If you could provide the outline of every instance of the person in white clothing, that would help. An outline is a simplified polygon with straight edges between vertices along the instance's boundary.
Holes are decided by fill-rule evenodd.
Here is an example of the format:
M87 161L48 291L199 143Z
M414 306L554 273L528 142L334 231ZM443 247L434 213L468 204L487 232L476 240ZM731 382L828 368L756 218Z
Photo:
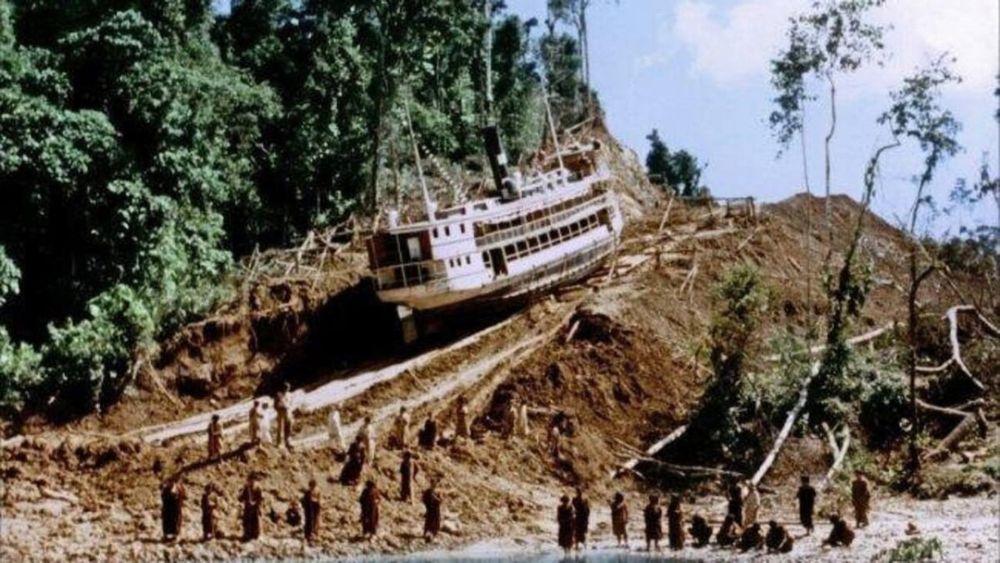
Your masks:
M335 405L331 410L328 416L328 433L331 446L338 448L341 452L347 450L344 438L339 407Z

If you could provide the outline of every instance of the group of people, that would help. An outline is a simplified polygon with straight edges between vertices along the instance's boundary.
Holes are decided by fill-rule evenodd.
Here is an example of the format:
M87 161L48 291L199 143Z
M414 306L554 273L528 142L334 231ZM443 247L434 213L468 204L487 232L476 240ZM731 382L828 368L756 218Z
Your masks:
M742 552L765 549L770 553L788 553L793 550L795 540L786 527L773 519L769 521L766 533L758 520L760 497L755 484L748 482L733 482L728 489L727 513L715 537L719 547L738 549ZM578 488L572 501L564 494L557 509L558 543L566 552L585 548L589 524L590 506L582 490ZM673 495L667 506L667 537L670 549L681 550L689 541L696 547L707 547L711 541L713 530L704 516L696 514L691 518L689 527L685 528L685 517L679 496ZM660 550L660 542L663 538L663 508L657 495L651 495L643 511L646 551ZM857 473L852 484L852 502L857 527L868 526L871 501L871 485L863 474ZM808 476L803 476L797 495L800 523L808 535L814 531L813 515L818 492L810 483ZM623 494L618 492L610 502L612 531L619 546L628 546L628 532L629 510ZM855 537L854 531L842 516L835 514L830 516L831 532L823 544L835 547L850 547Z

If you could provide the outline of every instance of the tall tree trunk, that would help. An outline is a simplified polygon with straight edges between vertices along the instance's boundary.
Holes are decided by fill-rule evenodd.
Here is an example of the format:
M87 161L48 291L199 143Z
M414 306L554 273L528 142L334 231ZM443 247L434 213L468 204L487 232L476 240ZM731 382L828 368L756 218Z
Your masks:
M829 83L830 89L830 128L825 138L824 151L824 155L825 165L824 169L825 175L825 220L827 232L828 251L827 267L829 264L829 258L832 254L833 239L832 220L832 211L830 198L831 194L831 164L830 145L835 132L837 122L836 107L836 89L834 80L831 72L827 72L826 77Z
M493 98L492 75L492 50L493 36L491 5L491 0L484 0L483 3L484 18L486 23L486 27L484 39L484 86L485 90L484 95L484 109L483 124L488 126L493 114Z
M587 0L581 0L579 7L579 34L581 46L580 45L583 61L583 78L585 90L586 116L590 116L592 101L590 79L590 67L589 42L586 18Z

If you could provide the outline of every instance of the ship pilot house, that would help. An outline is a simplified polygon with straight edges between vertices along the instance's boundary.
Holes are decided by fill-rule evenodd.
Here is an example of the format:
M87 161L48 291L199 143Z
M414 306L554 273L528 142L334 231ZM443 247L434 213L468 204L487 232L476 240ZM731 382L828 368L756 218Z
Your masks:
M616 246L623 224L615 193L603 186L610 177L606 167L596 161L601 146L596 142L556 147L554 154L539 158L535 169L525 174L510 168L496 127L485 127L483 133L497 195L438 210L423 185L427 219L407 224L401 223L398 212L388 213L388 225L369 240L369 259L379 299L399 305L402 317L405 309L431 311L494 304L530 295L585 276L607 258Z

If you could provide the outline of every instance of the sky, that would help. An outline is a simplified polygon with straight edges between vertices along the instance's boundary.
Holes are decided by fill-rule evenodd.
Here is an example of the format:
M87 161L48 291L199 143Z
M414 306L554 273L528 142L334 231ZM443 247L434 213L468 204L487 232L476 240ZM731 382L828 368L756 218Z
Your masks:
M765 201L776 201L805 190L799 143L779 159L779 147L766 124L774 94L769 82L769 61L782 47L789 18L809 6L808 0L594 0L588 15L592 83L600 96L611 131L644 159L649 144L645 137L655 127L670 149L687 149L708 165L702 180L718 196L754 195ZM994 175L1000 168L1000 127L993 118L998 106L993 94L1000 71L1000 0L890 0L873 15L875 21L894 26L886 35L887 62L883 66L839 79L838 127L832 145L832 191L860 198L864 167L874 148L892 137L875 119L889 104L888 93L917 68L947 51L957 59L953 67L964 80L944 90L943 101L963 125L958 139L965 151L942 164L930 192L941 208L949 206L948 195L958 177L976 178L985 153ZM916 192L910 179L922 169L919 151L904 146L885 155L873 208L893 224L900 224ZM823 138L829 125L828 108L821 98L806 113L808 177L814 194L823 192ZM985 203L972 210L956 208L947 214L942 211L922 222L922 228L939 234L966 226L996 222L997 210ZM509 12L544 20L545 0L506 0Z

